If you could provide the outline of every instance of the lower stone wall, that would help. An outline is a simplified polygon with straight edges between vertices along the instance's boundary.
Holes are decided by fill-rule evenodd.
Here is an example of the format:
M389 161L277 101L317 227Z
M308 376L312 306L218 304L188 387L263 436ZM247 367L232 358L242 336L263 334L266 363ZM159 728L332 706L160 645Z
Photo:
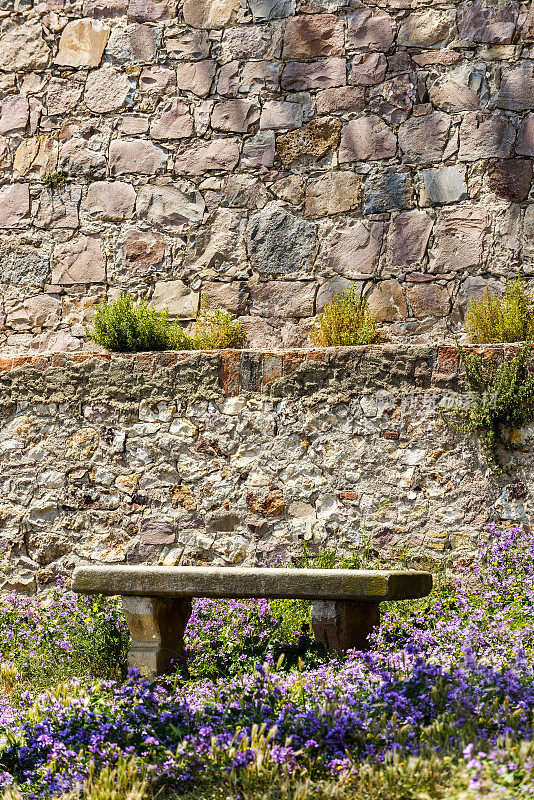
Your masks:
M328 547L360 552L370 540L375 550L395 549L413 557L464 558L476 551L489 521L529 521L528 489L534 462L528 431L522 431L524 446L517 471L498 479L488 473L481 460L476 440L449 431L441 421L437 407L444 396L456 396L460 385L456 349L445 347L381 347L308 351L76 356L72 355L0 360L0 454L1 466L0 548L3 588L33 591L69 574L76 563L91 561L108 563L261 564L296 553L305 541L312 550ZM506 355L502 348L491 348L491 356Z

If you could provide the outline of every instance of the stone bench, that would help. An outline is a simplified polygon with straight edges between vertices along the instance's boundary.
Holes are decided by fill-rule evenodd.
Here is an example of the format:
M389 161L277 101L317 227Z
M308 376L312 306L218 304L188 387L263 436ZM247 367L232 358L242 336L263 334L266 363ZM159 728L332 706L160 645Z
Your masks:
M413 599L428 595L432 588L432 574L425 572L399 571L367 571L327 569L118 566L82 566L75 569L72 588L79 594L121 595L125 616L133 639L128 663L148 675L165 674L172 670L173 662L185 662L183 634L191 613L191 600L196 597L225 598L305 599L312 601L312 626L316 639L329 651L366 650L369 633L380 623L379 603L383 601Z

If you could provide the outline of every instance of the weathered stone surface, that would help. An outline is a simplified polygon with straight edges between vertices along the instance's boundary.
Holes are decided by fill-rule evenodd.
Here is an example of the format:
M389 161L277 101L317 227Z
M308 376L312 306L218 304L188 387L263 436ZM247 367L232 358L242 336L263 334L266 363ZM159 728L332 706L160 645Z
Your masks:
M408 315L408 307L400 283L394 279L388 279L380 282L371 292L367 298L370 310L378 323L393 322L397 320L406 318Z
M109 36L109 28L100 21L91 19L79 19L68 22L62 32L59 44L59 49L54 61L57 65L73 67L99 67Z
M371 175L365 182L363 198L363 209L365 214L384 213L388 211L405 208L411 205L413 190L410 174L402 172L393 172Z
M240 5L239 0L184 0L182 11L185 23L195 28L216 29L221 29L236 21Z
M465 168L451 166L434 169L424 170L421 174L424 187L422 194L422 199L441 205L467 199L467 188L465 176Z
M30 206L29 186L26 182L19 184L5 185L0 187L0 228L18 228L26 226L29 222Z
M344 59L333 57L328 59L304 63L295 61L288 62L283 69L281 80L282 89L293 91L299 91L313 89L326 89L346 85L346 64Z
M190 319L194 319L198 311L200 296L198 292L194 292L185 284L179 280L174 281L156 282L150 304L157 310L161 311L168 309L170 315L175 318Z
M163 265L167 251L167 244L164 236L160 233L143 231L136 228L129 228L121 239L118 256L130 274L136 277L148 276L155 273Z
M7 306L7 323L9 327L19 331L44 328L51 328L55 327L61 316L61 301L48 295L41 294L21 301L15 301Z
M433 220L426 212L418 210L401 212L392 222L388 250L388 263L394 266L407 266L419 261L424 257L433 224Z
M403 154L403 160L408 163L429 163L441 160L448 140L450 125L450 116L444 113L436 111L426 115L412 117L399 126L398 135L399 145Z
M279 87L280 73L280 67L277 63L269 61L249 61L243 66L239 88L241 92L256 95L265 89L273 91L278 91Z
M339 154L340 163L357 161L389 159L395 156L397 147L396 137L388 126L377 115L368 115L343 124Z
M212 127L217 130L232 132L247 132L250 127L253 123L257 122L260 116L260 109L255 103L245 100L230 100L225 102L216 103L213 110L211 120Z
M530 191L532 180L532 165L530 160L522 159L508 159L495 162L489 171L489 175L488 184L491 190L498 196L512 203L522 202L528 198Z
M225 208L219 208L202 226L201 228L189 237L186 254L186 262L190 273L194 275L207 271L211 276L215 272L227 275L231 277L246 273L246 264L247 260L245 244L245 236L246 218L243 212Z
M407 290L407 297L415 317L418 318L424 318L429 316L442 317L446 316L450 310L450 299L446 287L431 283L421 283L413 286Z
M365 101L364 90L360 87L345 86L337 88L323 90L316 95L317 109L318 115L343 112L343 111L352 112L362 111L365 106Z
M239 26L228 28L224 31L221 44L221 52L224 60L229 60L234 59L239 61L254 58L263 58L272 50L273 42L273 32L271 28L266 26Z
M239 61L230 61L221 67L217 80L217 93L222 96L229 96L236 97L239 88L240 66Z
M29 111L28 98L24 95L14 95L7 97L1 101L0 108L0 134L4 134L23 129L26 127L29 116Z
M241 162L242 168L248 168L269 167L273 165L276 147L275 131L260 131L257 135L246 140L243 146L243 152Z
M197 30L187 26L178 26L166 29L165 44L167 52L171 58L182 60L194 60L208 58L210 53L210 44L207 31Z
M46 281L49 274L49 258L46 251L30 246L10 246L6 243L2 243L3 254L4 252L0 274L2 282L20 286L41 285Z
M369 86L378 84L384 79L387 69L387 61L385 56L381 53L355 55L350 62L350 67L349 84L361 86Z
M320 239L321 245L318 257L318 265L323 268L328 268L348 278L357 279L373 275L377 271L381 251L384 231L384 223L349 219L334 222L322 231Z
M22 24L17 23L0 37L0 69L4 70L31 69L45 68L48 64L50 53L49 49L44 40L41 24L37 21L30 21Z
M177 71L165 67L155 66L147 66L142 69L139 80L139 88L141 92L156 96L162 96L175 90L177 82Z
M519 130L515 147L515 152L520 155L534 156L534 114L529 114L524 119Z
M136 192L130 184L120 181L99 181L89 185L82 209L92 216L105 220L116 221L130 218L133 216L136 198Z
M512 41L518 17L519 5L514 2L501 5L495 2L486 2L482 0L474 0L474 2L462 2L458 8L458 31L460 38L470 41L497 44L504 44Z
M198 96L203 97L207 96L211 88L217 65L215 61L207 59L202 61L192 62L183 62L179 64L176 73L176 79L178 88L182 91L189 91Z
M485 82L484 71L467 63L465 63L442 75L429 85L429 96L433 105L447 112L458 112L472 110L479 108L486 96L487 88Z
M507 158L511 153L516 134L515 129L508 118L503 115L479 112L465 115L460 128L460 139L459 160L464 161L473 161L483 158Z
M499 90L497 98L497 107L512 111L516 111L529 110L534 108L534 61L524 61L522 64L503 68Z
M295 216L276 203L272 203L250 217L248 229L247 244L252 266L261 274L285 274L310 271L316 251L316 228L314 224Z
M107 113L113 111L117 111L124 106L132 88L129 78L123 73L108 66L97 70L91 71L87 79L84 95L84 102L90 110L96 113Z
M133 140L113 139L110 144L109 155L110 171L112 175L119 175L133 173L151 175L159 171L165 166L168 156L166 151L147 140Z
M414 76L406 75L400 75L387 80L384 84L370 88L369 94L368 110L379 115L390 124L398 124L405 121L412 108L416 98L416 86L414 82Z
M176 185L160 186L147 184L140 189L137 199L136 210L139 217L159 227L172 230L180 227L187 222L201 222L204 213L205 205L201 195L191 186L180 186Z
M283 47L283 58L289 60L300 60L316 58L327 56L338 56L343 54L344 46L344 34L342 20L333 14L316 14L299 16L290 18L286 26Z
M314 302L316 291L316 286L315 282L289 281L272 281L255 285L251 291L251 314L266 317L288 317L295 318L312 316L314 312Z
M84 0L83 7L83 14L87 17L94 17L98 19L111 18L118 16L122 16L127 13L129 0Z
M73 110L77 105L81 97L83 90L83 84L65 78L53 77L48 84L45 103L48 115L59 115Z
M430 47L436 45L451 36L454 30L454 15L448 11L441 11L430 8L424 10L412 12L401 21L397 36L398 44L409 47Z
M332 171L310 182L307 187L305 212L307 218L314 218L333 215L350 210L358 206L361 196L361 177L350 171Z
M303 106L299 103L280 101L266 101L261 112L260 123L260 129L281 130L290 130L301 126L303 119Z
M169 16L170 12L169 5L167 0L129 0L128 11L128 18L143 22L154 22Z
M294 162L303 158L310 159L320 159L339 145L342 124L339 120L326 117L324 118L317 118L296 131L278 136L276 141L278 154L285 168L289 168Z
M155 61L160 40L160 31L157 27L147 24L134 23L124 27L118 26L112 29L106 51L107 57L115 64L123 65L136 64L149 64Z
M347 48L353 48L387 52L391 47L395 38L396 28L395 22L391 16L382 10L373 11L365 6L347 15Z
M13 169L16 175L20 177L27 175L32 176L42 177L47 173L53 172L56 168L58 156L58 144L55 138L44 135L23 139L16 151L13 163Z
M81 196L81 188L78 186L65 186L56 190L46 189L42 192L39 202L39 206L35 223L37 227L48 228L53 228L76 229L79 223L79 216L78 212Z
M287 17L294 13L294 0L250 0L249 4L252 12L253 16L255 22L262 22Z
M490 220L486 209L475 206L447 210L443 210L438 217L434 231L434 244L430 250L429 271L433 273L442 273L454 270L462 270L481 265L483 245L490 228Z
M220 171L229 172L233 170L239 161L239 145L237 137L214 139L207 143L198 143L192 146L188 146L176 156L174 163L174 173L194 176L211 171Z
M53 259L52 283L60 285L83 284L100 283L105 281L105 261L102 246L99 240L94 237L81 235L64 243L55 246Z
M175 98L164 104L158 117L153 120L150 127L150 134L152 138L159 140L164 140L186 138L190 137L193 133L194 127L193 119L190 113L189 103L184 100Z
M218 281L205 281L202 285L202 295L211 307L223 308L237 315L244 313L249 295L246 283L241 281L235 281L229 283Z

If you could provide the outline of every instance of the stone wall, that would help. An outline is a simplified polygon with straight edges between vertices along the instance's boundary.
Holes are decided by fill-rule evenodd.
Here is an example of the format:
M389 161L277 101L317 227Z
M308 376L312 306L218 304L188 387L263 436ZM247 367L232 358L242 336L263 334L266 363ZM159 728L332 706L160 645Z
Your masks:
M412 565L427 557L455 560L469 558L480 545L489 521L529 521L528 489L534 466L533 430L523 430L519 468L508 476L495 478L483 467L476 440L453 433L442 424L437 407L444 397L457 397L459 382L457 350L446 346L383 346L364 348L296 351L140 354L136 356L73 354L0 359L0 588L36 589L67 575L77 562L194 564L263 564L293 554L306 542L312 551L329 547L345 552L361 551L372 536L372 548L406 553ZM503 347L488 352L502 358Z
M368 2L333 0L133 0L46 0L0 3L0 156L1 346L34 351L80 349L94 304L126 287L186 321L196 317L201 293L244 318L250 347L304 345L314 318L331 294L353 281L366 292L387 337L441 337L462 319L468 297L488 284L496 286L520 265L528 276L533 274L534 203L529 203L534 149L534 13L529 2L380 0Z

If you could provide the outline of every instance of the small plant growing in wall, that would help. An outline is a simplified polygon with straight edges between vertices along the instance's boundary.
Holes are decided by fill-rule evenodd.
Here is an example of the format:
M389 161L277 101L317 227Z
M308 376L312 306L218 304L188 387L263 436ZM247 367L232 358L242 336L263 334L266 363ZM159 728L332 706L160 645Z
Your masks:
M194 326L194 331L191 337L191 349L201 350L210 349L239 348L243 342L246 334L241 321L235 319L231 312L218 308L211 308L203 297L199 316Z
M62 186L67 183L69 177L67 172L61 170L48 172L44 175L43 181L45 187L52 191Z
M514 279L509 279L506 283L504 294L502 297L490 289L486 289L481 296L470 301L466 316L466 331L471 341L475 343L510 342L526 341L532 339L534 335L534 299L528 294L524 280L519 273Z
M317 318L315 328L311 336L313 343L319 346L346 346L363 345L378 341L379 337L376 321L365 299L357 295L354 286L339 294L326 304L323 311Z
M518 448L505 433L506 428L510 432L534 421L534 377L528 376L527 363L531 350L531 342L526 342L516 356L499 364L494 361L484 361L479 354L467 352L462 346L458 345L461 362L465 371L464 381L469 400L467 405L441 410L441 415L447 425L459 432L466 434L474 433L479 436L485 461L493 473L501 474L505 471L499 459L499 447L510 451Z

